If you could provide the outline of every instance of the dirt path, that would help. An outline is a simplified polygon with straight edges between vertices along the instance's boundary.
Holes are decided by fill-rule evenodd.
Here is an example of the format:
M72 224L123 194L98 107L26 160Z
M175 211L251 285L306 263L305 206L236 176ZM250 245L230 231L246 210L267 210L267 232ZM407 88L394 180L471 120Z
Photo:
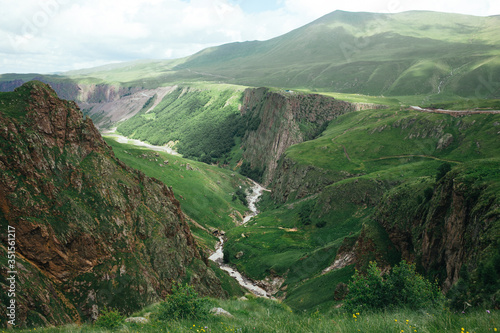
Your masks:
M415 111L432 113L447 114L454 116L458 116L476 114L500 114L500 110L448 110L440 109L424 108L417 106L411 106L408 108Z
M461 164L463 162L452 160L443 159L429 155L396 155L394 156L389 156L381 157L376 159L366 160L363 162L368 162L381 160L392 159L402 158L413 157L420 157L432 159L440 161L453 163L457 164Z
M347 151L346 147L342 144L336 142L336 139L341 136L346 134L348 132L353 130L357 128L358 127L354 127L346 130L341 134L340 134L330 140L335 144L339 144L343 147L344 153L346 157L349 161L350 162L352 161Z

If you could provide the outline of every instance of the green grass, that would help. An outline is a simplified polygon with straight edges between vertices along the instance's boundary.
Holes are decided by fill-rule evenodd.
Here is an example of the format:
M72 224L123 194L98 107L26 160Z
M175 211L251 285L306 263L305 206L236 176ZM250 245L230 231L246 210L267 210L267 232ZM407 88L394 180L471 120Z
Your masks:
M383 261L386 265L395 265L401 258L401 254L391 244L386 231L371 218L378 204L391 189L398 193L405 189L407 194L400 204L402 219L420 206L425 189L434 185L437 170L442 163L449 162L456 170L461 170L460 177L470 174L469 179L484 180L478 186L488 186L489 192L495 191L498 177L494 171L498 149L499 115L478 115L456 118L446 115L421 113L407 110L388 109L384 110L367 110L346 114L334 119L319 138L289 147L281 161L289 161L286 172L280 176L280 185L273 188L272 196L266 194L261 204L261 213L245 226L237 227L229 231L225 249L225 257L242 272L255 279L278 275L284 278L282 288L286 290L286 303L294 309L308 309L327 305L323 295L328 289L317 287L329 281L335 285L340 281L335 272L321 276L322 270L332 264L337 253L346 238L358 237L362 233L365 240L373 243L373 248L356 261L362 268L371 260ZM437 149L439 140L447 134L453 135L453 140L447 148ZM311 205L305 218L301 215L307 205ZM237 260L235 255L241 251L245 254ZM282 201L281 192L286 192L286 197Z
M233 201L232 196L240 186L247 188L248 184L243 176L225 169L161 152L157 152L131 145L118 143L113 138L106 138L107 143L112 147L115 154L118 158L128 165L143 172L147 175L158 179L172 187L175 195L181 205L182 210L199 224L208 229L213 228L228 230L235 226L235 221L241 221L241 216L249 209L237 201ZM191 224L192 231L209 247L213 249L217 238L210 235L204 230L195 225ZM188 163L193 170L188 170ZM168 164L163 163L168 159Z
M332 310L326 313L310 312L294 313L285 305L279 302L248 296L249 300L212 300L213 304L223 308L232 314L235 318L218 317L212 316L204 320L191 320L155 321L145 324L126 323L114 332L240 332L270 332L283 333L306 332L340 332L345 333L354 332L395 333L410 332L423 333L462 332L477 333L500 331L500 314L498 310L478 310L464 314L457 314L444 310L433 310L414 312L403 309L393 312L360 313L356 314L345 313L341 310ZM19 332L41 332L45 333L68 332L74 333L81 332L111 332L88 324L76 325L49 328L25 329L15 329ZM133 316L143 316L149 313L155 313L158 305L152 305L137 313Z
M474 115L458 119L445 115L420 113L416 111L401 110L367 110L344 115L332 121L327 129L320 138L290 147L286 153L287 157L301 164L312 165L328 170L344 170L354 173L371 173L386 169L391 164L395 167L407 162L440 161L462 162L474 159L495 157L497 150L498 123L500 119L500 115ZM454 139L449 148L437 150L438 141L447 133L453 135ZM346 150L350 160L345 155Z
M186 157L195 158L207 163L213 163L226 157L234 146L235 133L239 131L242 118L239 114L239 107L242 97L242 87L238 87L226 85L212 85L206 86L201 83L190 87L179 87L164 98L156 108L147 113L143 110L133 117L123 122L118 126L117 131L125 136L158 145L163 145L169 142L176 143L177 150Z
M67 81L89 84L103 83L126 87L154 88L160 86L179 84L186 85L202 82L276 87L288 89L347 94L348 100L373 101L373 96L380 96L377 100L389 105L406 104L429 104L468 99L498 99L500 86L495 78L500 74L500 59L498 29L498 18L418 11L393 14L353 13L336 11L291 32L270 40L227 44L206 49L186 58L171 60L142 60L65 73L58 76L44 76L51 82ZM2 82L20 78L24 80L31 79L37 74L12 75L6 74L0 76Z

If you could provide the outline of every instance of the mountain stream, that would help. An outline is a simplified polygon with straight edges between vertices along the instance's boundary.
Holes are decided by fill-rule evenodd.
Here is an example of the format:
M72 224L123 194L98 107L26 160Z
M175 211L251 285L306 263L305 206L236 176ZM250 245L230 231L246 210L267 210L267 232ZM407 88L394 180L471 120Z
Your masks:
M221 269L229 273L229 275L237 280L240 285L254 294L254 295L262 297L270 297L266 291L255 283L249 279L244 276L234 268L224 263L223 258L223 249L224 239L222 236L218 239L220 240L216 247L216 252L208 258L218 264ZM265 189L260 185L254 181L254 186L251 187L251 193L247 195L248 205L250 210L250 214L245 217L242 223L246 224L250 219L258 214L258 211L256 207L256 204Z

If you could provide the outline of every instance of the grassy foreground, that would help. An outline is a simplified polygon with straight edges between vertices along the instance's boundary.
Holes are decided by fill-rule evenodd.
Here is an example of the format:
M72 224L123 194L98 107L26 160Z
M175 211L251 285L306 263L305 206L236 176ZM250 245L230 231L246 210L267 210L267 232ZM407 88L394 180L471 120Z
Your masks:
M467 332L471 333L490 332L496 332L500 327L500 312L483 310L464 314L457 314L444 310L429 312L424 311L414 312L404 309L392 312L366 313L344 313L340 310L333 310L329 313L324 314L314 313L295 314L285 305L279 302L266 299L247 296L249 300L212 300L215 306L219 306L230 312L234 318L212 316L205 320L155 321L144 324L126 323L120 328L113 331L118 332L286 332L372 332L376 333L399 332L437 332ZM83 325L72 325L55 328L46 328L15 330L21 332L110 332L92 325ZM153 305L133 315L138 316L144 316L148 313L155 312L157 305Z

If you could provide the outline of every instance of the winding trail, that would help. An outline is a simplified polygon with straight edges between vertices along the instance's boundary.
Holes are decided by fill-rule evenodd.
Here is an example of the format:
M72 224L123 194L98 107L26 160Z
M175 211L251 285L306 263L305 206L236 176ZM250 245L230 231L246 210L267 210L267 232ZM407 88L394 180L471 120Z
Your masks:
M244 276L233 267L224 263L223 258L223 252L224 238L221 236L216 247L216 252L208 258L218 264L221 269L229 273L231 277L235 278L240 285L257 296L269 298L272 297L267 292L267 291L260 287L254 282ZM245 217L242 223L245 224L253 217L259 213L256 207L256 204L262 194L266 189L254 181L254 186L251 188L252 192L248 194L247 199L249 204L250 214Z
M464 162L459 161L444 159L436 157L429 155L396 155L394 156L386 156L374 159L366 160L362 162L369 162L382 160L391 159L395 159L412 157L416 157L427 158L445 162L455 163L456 164L460 164Z
M450 110L440 109L424 108L417 106L410 106L409 108L412 110L422 112L435 113L446 114L454 116L466 115L477 114L500 114L500 110Z

